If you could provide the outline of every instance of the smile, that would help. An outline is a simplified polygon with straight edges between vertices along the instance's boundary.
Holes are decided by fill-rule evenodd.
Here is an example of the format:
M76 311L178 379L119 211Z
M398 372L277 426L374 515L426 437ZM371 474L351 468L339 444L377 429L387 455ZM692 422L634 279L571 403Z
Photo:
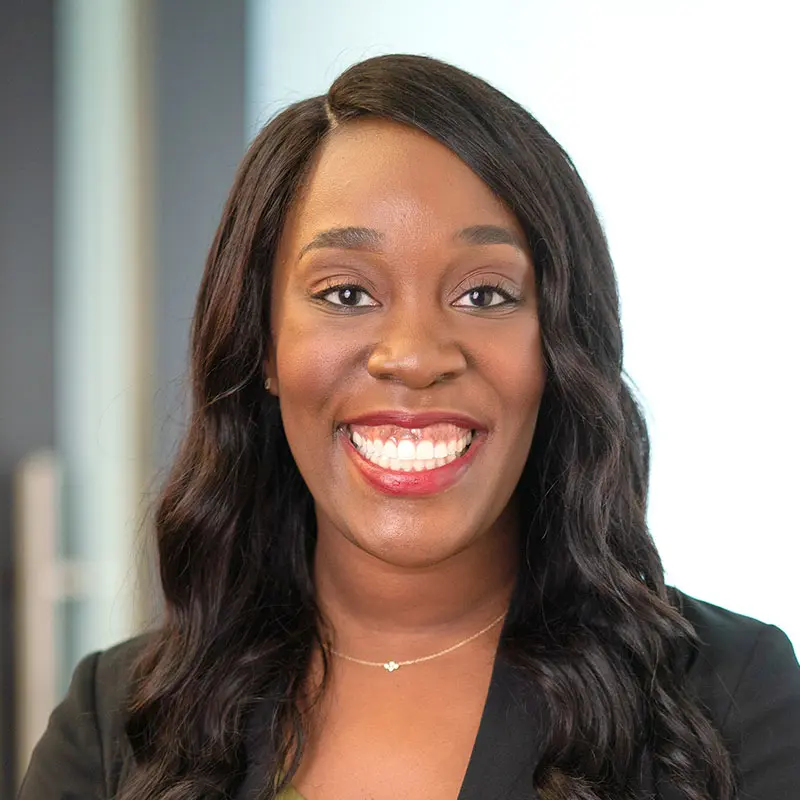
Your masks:
M436 424L420 429L408 429L391 426L348 426L348 433L353 446L362 458L383 469L398 472L422 472L437 469L451 463L464 455L472 442L475 432L452 424Z
M423 415L378 414L342 425L339 438L356 470L368 484L382 493L395 496L420 497L442 493L457 484L469 470L486 437L484 429L471 426L479 424L458 415L449 415L447 420L439 413Z

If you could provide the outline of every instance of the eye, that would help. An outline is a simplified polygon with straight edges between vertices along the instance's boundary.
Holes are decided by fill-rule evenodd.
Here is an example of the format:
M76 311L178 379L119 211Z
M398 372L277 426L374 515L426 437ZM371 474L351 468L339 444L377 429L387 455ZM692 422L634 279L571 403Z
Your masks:
M518 298L505 289L498 286L490 285L479 285L471 288L452 304L457 307L472 309L479 309L494 308L518 303Z
M370 307L379 305L368 293L365 289L357 285L349 284L341 284L334 286L330 286L321 292L314 295L314 299L319 299L333 306L345 308L351 308Z

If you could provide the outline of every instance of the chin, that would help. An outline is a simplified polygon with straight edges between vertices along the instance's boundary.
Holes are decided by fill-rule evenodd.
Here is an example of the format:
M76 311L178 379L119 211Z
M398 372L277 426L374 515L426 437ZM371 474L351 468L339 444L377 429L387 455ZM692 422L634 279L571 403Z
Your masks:
M442 525L438 524L427 530L418 530L410 532L407 525L399 531L393 530L391 526L383 526L381 535L377 535L375 529L367 531L351 531L349 538L359 549L387 564L401 568L418 569L435 566L457 555L467 549L475 540L476 536L467 530L443 539L441 535Z

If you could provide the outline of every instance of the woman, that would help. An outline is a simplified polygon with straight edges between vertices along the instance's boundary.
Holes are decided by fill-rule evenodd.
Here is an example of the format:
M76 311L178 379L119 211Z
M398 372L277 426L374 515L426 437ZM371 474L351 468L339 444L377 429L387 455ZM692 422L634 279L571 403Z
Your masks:
M623 375L617 290L606 241L585 188L565 152L525 110L480 80L440 62L416 56L385 56L354 66L335 81L328 94L293 105L267 125L244 158L207 262L193 328L194 412L156 518L166 616L159 631L83 661L32 760L21 798L57 798L413 798L592 798L787 799L800 787L800 673L791 646L781 631L669 590L645 521L648 445L644 423Z

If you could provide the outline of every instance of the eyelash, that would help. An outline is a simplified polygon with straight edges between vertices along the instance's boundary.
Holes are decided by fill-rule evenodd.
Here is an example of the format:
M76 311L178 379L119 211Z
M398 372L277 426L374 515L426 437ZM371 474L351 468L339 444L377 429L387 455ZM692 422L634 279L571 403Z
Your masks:
M475 285L471 285L456 299L460 299L476 291L487 291L496 293L502 297L502 302L492 304L488 306L460 306L460 307L478 311L485 310L494 310L511 306L518 305L521 299L518 293L506 284L499 282L490 282L476 281ZM367 290L358 284L342 282L329 284L322 290L311 295L313 299L318 300L344 313L352 313L364 308L375 308L375 305L360 306L362 305L350 306L340 303L335 303L325 299L328 295L348 289L364 294L371 298Z

